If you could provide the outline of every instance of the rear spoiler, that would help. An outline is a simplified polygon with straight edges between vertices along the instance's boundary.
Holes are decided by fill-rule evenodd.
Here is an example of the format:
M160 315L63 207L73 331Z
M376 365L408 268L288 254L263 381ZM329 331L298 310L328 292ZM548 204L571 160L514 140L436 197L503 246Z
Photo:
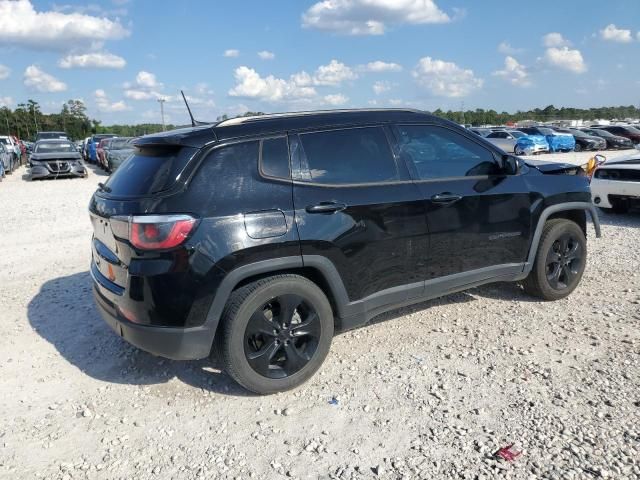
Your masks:
M132 143L136 147L165 146L184 146L196 148L200 148L207 144L213 143L218 140L213 128L214 124L208 124L208 125L178 129L154 134L146 135L138 138Z

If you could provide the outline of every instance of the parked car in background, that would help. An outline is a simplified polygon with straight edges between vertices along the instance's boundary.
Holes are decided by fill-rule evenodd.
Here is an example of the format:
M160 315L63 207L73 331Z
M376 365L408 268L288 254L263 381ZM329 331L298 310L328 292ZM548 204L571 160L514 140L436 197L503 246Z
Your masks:
M600 126L592 127L601 130L606 131L614 135L621 136L627 138L637 147L640 143L640 131L636 128L631 126L617 125L611 125L607 126Z
M72 142L67 140L41 140L36 143L32 154L29 159L29 174L31 179L67 177L86 177L87 172L82 160L81 156Z
M484 128L479 128L471 127L473 128L469 128L468 130L482 137L484 137L490 133L491 133L491 130Z
M601 138L605 140L607 149L631 149L635 147L632 141L626 137L615 135L605 130L600 129L596 128L583 128L580 130L589 135L596 136Z
M102 168L106 170L105 151L105 145L112 139L108 138L102 138L98 143L96 149L96 155L97 165Z
M447 120L414 110L371 110L367 109L240 118L138 138L135 153L95 192L88 206L93 229L91 273L96 306L107 323L122 339L157 355L180 360L208 358L214 348L225 371L250 391L266 394L295 388L310 378L320 367L328 353L334 332L362 326L385 311L496 281L522 282L525 292L545 300L563 299L578 286L587 262L586 230L589 215L599 237L600 229L587 178L578 166L553 162L528 162L507 154L484 139Z
M3 177L5 176L7 172L11 172L10 168L12 164L13 158L13 154L9 151L4 143L0 142L0 176Z
M104 160L105 164L104 166L107 172L115 172L121 164L129 157L132 155L135 148L132 142L135 138L131 137L117 137L108 140L104 147Z
M640 152L635 152L630 154L607 161L596 168L591 178L591 192L594 204L605 210L610 210L616 213L625 213L633 206L640 206Z
M97 164L97 148L99 143L102 139L115 137L117 135L111 134L96 134L91 137L88 144L88 162L90 163Z
M574 136L575 142L574 151L582 151L584 150L589 151L606 150L606 140L596 136L589 135L577 129L567 128L553 128L556 132L569 134Z
M19 163L19 155L20 149L14 142L13 138L10 136L0 136L0 141L4 146L10 157L10 162L7 164L5 164L5 173L11 173L18 167Z
M35 141L37 142L41 140L48 139L69 140L68 136L66 132L58 131L43 131L37 133Z
M530 136L518 130L506 129L494 129L484 137L488 141L499 147L506 152L513 153L517 155L530 155L544 152L548 152L549 148L544 136Z
M530 135L540 135L544 136L548 144L549 151L554 152L560 151L565 152L573 151L575 147L575 140L572 134L559 133L550 128L541 126L535 126L533 127L527 127L517 128L521 131Z

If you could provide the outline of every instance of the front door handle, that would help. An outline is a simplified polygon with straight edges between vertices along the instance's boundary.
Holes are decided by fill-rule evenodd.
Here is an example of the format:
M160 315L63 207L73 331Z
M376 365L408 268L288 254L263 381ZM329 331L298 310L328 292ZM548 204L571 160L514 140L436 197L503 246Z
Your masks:
M322 202L315 205L311 205L306 207L306 211L309 213L333 213L344 210L346 207L346 205L340 203L332 202Z
M448 191L444 193L436 194L431 197L431 201L435 203L446 205L454 203L462 199L461 195L449 193Z

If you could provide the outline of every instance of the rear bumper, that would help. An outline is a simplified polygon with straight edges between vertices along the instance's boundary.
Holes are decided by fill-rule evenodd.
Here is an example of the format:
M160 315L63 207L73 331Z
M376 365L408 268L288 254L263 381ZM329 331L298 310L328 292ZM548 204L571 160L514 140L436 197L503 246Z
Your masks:
M158 327L138 325L121 317L116 306L101 292L101 287L94 277L94 298L99 311L105 321L118 335L131 344L145 351L155 355L175 360L194 360L209 357L215 332L206 326L188 328Z

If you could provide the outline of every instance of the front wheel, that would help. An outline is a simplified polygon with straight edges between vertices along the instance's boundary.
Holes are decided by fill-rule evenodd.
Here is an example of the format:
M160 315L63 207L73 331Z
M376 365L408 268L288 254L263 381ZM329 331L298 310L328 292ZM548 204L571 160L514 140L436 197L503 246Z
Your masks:
M217 334L216 349L227 373L246 389L259 394L270 394L295 388L309 379L319 368L328 354L334 331L334 320L330 303L320 288L306 278L296 275L277 275L248 284L233 292L223 314L221 329Z
M525 154L525 153L522 148L517 145L514 148L514 154L520 156Z
M524 291L529 294L547 301L561 299L572 293L578 285L584 272L587 256L587 247L585 234L576 223L565 219L554 219L546 222L541 236L532 270L523 282Z

